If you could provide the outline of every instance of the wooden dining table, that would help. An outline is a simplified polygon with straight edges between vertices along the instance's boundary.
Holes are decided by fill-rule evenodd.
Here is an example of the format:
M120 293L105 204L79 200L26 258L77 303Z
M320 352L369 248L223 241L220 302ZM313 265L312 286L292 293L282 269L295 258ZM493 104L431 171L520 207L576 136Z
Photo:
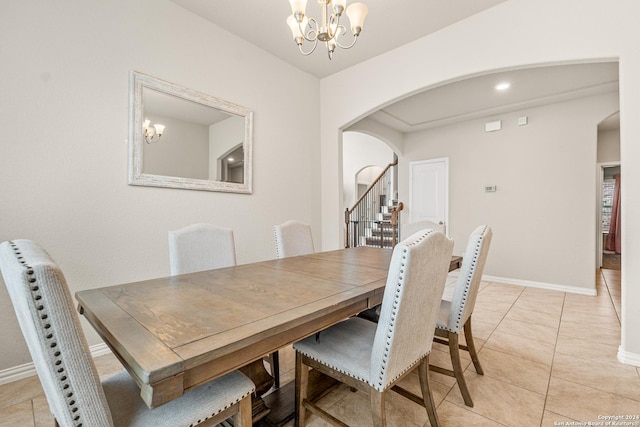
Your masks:
M388 249L358 247L242 265L81 291L76 293L78 308L135 380L141 391L141 397L150 408L156 407L179 397L192 388L237 369L241 370L255 382L257 391L253 406L254 422L264 417L273 409L260 398L273 385L273 379L263 366L262 358L292 343L362 311L381 303L392 251ZM459 264L459 257L452 257L452 268Z

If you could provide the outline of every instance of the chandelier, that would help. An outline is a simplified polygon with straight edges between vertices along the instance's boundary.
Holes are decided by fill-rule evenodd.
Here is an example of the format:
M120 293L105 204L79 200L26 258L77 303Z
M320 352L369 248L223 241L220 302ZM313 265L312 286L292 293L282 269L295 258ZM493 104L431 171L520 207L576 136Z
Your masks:
M340 24L340 19L345 8L346 0L317 0L322 12L320 23L314 18L308 18L305 12L307 0L290 0L292 14L287 20L295 42L303 55L309 55L316 49L318 41L324 42L327 48L330 61L336 46L345 49L351 48L356 42L363 28L363 23L369 9L362 3L353 3L346 8L346 13L349 19L353 40L350 44L344 45L340 43L339 38L347 33L345 26ZM313 43L311 49L305 52L303 48L304 40Z
M154 124L152 127L149 119L145 119L143 126L144 136L145 140L148 144L153 143L159 141L162 136L164 132L165 126L161 124Z

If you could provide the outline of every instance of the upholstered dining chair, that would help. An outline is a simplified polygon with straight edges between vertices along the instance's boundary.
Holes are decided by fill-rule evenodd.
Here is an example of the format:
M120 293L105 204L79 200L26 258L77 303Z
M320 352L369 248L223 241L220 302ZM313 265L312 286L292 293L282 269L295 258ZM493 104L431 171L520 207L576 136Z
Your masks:
M240 372L236 371L192 389L180 397L155 409L149 409L140 396L139 388L126 371L112 376L101 383L78 318L70 292L62 272L46 251L30 240L16 240L0 243L0 269L52 413L58 426L171 426L214 425L233 415L234 425L251 426L251 395L255 388L254 384Z
M277 258L283 258L309 254L314 252L314 249L311 226L300 221L290 220L278 225L274 226L276 253Z
M421 220L411 223L403 224L401 230L403 236L409 236L420 230L425 229L433 229L441 232L446 235L446 225L442 223L439 224L431 221L425 220Z
M444 288L452 250L453 242L439 232L432 230L424 230L413 235L401 242L394 248L384 292L380 318L378 324L358 317L352 317L322 331L318 338L311 336L294 344L296 352L296 426L304 425L307 409L331 424L345 425L307 399L309 366L356 389L370 393L373 422L373 426L385 426L385 393L392 388L400 394L422 404L426 408L431 426L436 427L439 423L429 383L428 363L440 302ZM418 366L422 394L421 398L394 384Z
M168 233L171 275L183 274L232 266L236 266L235 240L232 229L204 223L198 223ZM274 385L276 389L280 387L279 360L278 352L274 352L267 357L274 380Z
M439 316L436 324L435 341L443 344L448 345L453 370L431 365L430 369L435 372L455 377L466 405L473 408L473 402L464 378L459 351L461 349L469 352L477 374L483 375L483 371L477 354L472 334L471 319L492 237L492 229L486 225L478 226L471 234L463 258L458 278L446 284L447 288L453 285L452 295L447 289L442 299ZM466 345L460 345L459 340L459 335L464 332Z
M231 266L236 265L235 243L232 229L221 227L215 225L202 223L190 225L168 233L171 275L176 275Z

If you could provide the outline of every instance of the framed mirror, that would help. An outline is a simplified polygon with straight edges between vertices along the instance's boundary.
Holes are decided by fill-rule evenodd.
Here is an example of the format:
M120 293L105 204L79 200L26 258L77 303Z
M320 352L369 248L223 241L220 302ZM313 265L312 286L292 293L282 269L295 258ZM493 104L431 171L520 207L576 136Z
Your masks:
M130 72L129 157L129 184L134 185L242 193L250 194L252 190L252 158L253 112L247 108L135 71Z

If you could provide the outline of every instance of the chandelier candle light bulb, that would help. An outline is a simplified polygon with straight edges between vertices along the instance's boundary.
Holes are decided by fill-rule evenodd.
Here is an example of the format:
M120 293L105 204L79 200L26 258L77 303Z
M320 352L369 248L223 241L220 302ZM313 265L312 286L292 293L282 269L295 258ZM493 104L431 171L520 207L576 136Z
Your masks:
M306 17L306 0L290 0L292 15L288 17L287 22L291 30L294 41L303 55L309 55L315 50L319 41L324 42L327 48L330 61L336 46L345 49L351 48L356 42L363 28L364 20L368 13L368 7L362 3L353 3L346 7L346 0L317 0L322 12L320 23L314 18ZM354 40L348 45L342 45L338 39L346 33L346 27L340 24L340 19L346 8L347 16L350 22L350 27ZM305 52L302 47L305 41L312 43L311 49Z

